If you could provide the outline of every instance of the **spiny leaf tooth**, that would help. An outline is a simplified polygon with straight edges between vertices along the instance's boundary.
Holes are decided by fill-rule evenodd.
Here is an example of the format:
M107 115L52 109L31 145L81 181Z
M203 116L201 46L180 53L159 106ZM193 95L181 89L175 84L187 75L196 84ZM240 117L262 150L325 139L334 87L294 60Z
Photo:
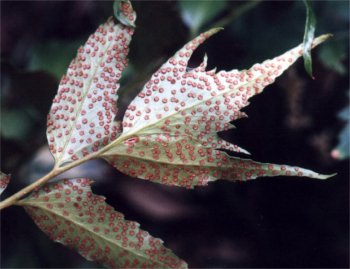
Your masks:
M189 42L181 49L175 54L173 58L175 59L179 58L180 64L181 65L185 67L187 66L188 62L196 48L200 45L207 39L218 32L224 28L213 28L201 34Z
M208 58L207 54L204 54L203 61L200 65L199 67L198 65L198 69L204 71L206 70Z
M247 155L250 155L250 153L246 150L236 145L221 139L218 139L217 144L218 142L218 146L214 149L219 149L226 150L234 152L243 153Z
M207 71L206 74L210 76L215 76L216 75L217 67L215 67L212 69Z

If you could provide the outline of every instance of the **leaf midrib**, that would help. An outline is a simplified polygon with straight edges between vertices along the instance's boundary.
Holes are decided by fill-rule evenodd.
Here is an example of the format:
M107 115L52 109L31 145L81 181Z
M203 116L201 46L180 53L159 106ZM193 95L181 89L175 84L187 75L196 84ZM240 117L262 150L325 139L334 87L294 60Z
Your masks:
M174 110L175 112L166 116L162 118L158 121L156 121L145 126L142 126L134 131L130 133L122 133L120 137L119 136L120 140L130 137L139 133L140 133L140 131L149 129L163 121L180 113L202 104L209 100L211 100L228 92L233 91L239 87L245 86L251 83L251 81L249 82L238 85L233 89L229 89L229 87L225 87L229 90L225 90L218 92L220 93L210 98L204 99L190 106L189 106L182 110L176 111ZM213 74L217 77L217 75L221 72L226 72L228 73L233 71L228 72L223 70L218 73ZM260 75L253 80L255 80L264 76L264 74ZM238 72L244 72L249 70L251 69L245 69ZM269 86L271 84L268 84L265 88ZM244 107L246 106L241 107L239 110ZM251 98L252 96L247 99L247 100ZM191 72L187 72L185 74L189 73ZM114 141L117 142L117 140Z
M223 169L228 168L230 167L224 166L218 167L217 164L213 163L207 163L203 165L199 164L187 163L180 163L174 162L174 163L163 161L159 161L152 159L140 157L134 155L126 154L115 154L118 156L129 158L133 158L137 159L151 162L156 163L172 165L177 166L188 166L203 167L207 167L211 168L214 167L218 169ZM113 158L113 155L104 155L103 158L107 159L112 158ZM251 159L239 158L239 160L248 161L252 161ZM229 155L228 157L231 159L237 160L237 158ZM213 149L219 151L221 150ZM111 161L113 160L108 160Z
M73 221L73 219L65 217L64 215L59 214L59 212L49 210L45 207L37 204L44 204L47 202L38 202L32 203L34 202L29 203L25 201L21 201L21 205L25 207L26 205L31 207L35 207L39 208L45 212L45 211L55 215L65 220L69 221L79 227L95 235L99 238L103 240L105 240L109 242L113 245L115 245L121 249L127 250L135 255L139 256L148 261L155 262L159 263L159 261L153 261L148 258L150 257L145 256L138 252L134 252L127 248L125 248L120 245L116 242L115 241L111 241L107 236L107 238L102 235L97 233L92 230L86 228L82 223ZM167 266L166 264L163 265Z
M75 113L76 117L75 121L70 124L69 128L70 132L64 144L62 152L59 156L56 161L57 165L63 164L61 163L62 159L66 152L67 147L75 129L74 130L74 125L77 121L77 119L81 117L80 114L81 111L84 106L87 95L91 88L92 83L95 76L99 69L99 64L108 56L105 52L104 57L100 58L99 57L100 61L95 61L97 62L96 67L92 75L90 80L88 81L88 85L85 87L86 91L81 102L79 102L77 113ZM111 46L112 42L106 42L108 43L107 47L105 51L107 51ZM120 30L119 24L114 24L116 25L112 26L117 28L116 31ZM79 150L80 151L91 145L88 145ZM118 98L118 96L116 93L116 98ZM76 58L78 55L77 53ZM91 63L93 62L92 60ZM75 154L77 153L76 151Z
M244 86L245 86L251 83L255 80L260 78L264 76L266 74L260 74L251 81L238 85L235 86L234 89L230 89L229 87L225 87L227 90L220 91L217 95L213 96L212 98L204 99L191 106L190 106L183 110L175 111L175 112L164 117L160 120L149 124L138 129L128 134L127 132L125 136L121 135L120 138L126 138L136 134L140 131L144 129L150 128L155 125L164 120L175 115L192 108L203 103L207 101L215 98L224 94L228 92L233 91L239 87ZM278 57L280 57L285 54L288 53L293 50L298 50L301 45L299 45L279 56L269 59L266 60L259 65L261 65L268 61L272 61ZM219 73L213 73L216 78L220 72L224 72L229 73L234 71L238 71L235 68L234 70L228 71L223 70L218 72ZM251 70L254 65L248 69L244 69L239 71L238 70L239 74ZM273 78L276 78L280 76L287 68L283 68L282 73L278 75L274 75ZM272 83L270 83L264 87L262 88L264 89L270 85ZM250 96L247 100L256 95L258 94L252 94L254 95ZM300 55L292 62L294 63L300 56ZM192 71L188 72L185 72L185 74L191 73ZM161 67L162 69L164 65L168 64L168 62ZM289 63L288 66L289 66L293 63ZM220 77L218 79L221 81ZM141 92L142 92L144 88L143 88ZM246 105L242 107L242 108L246 106ZM261 93L260 91L259 94Z

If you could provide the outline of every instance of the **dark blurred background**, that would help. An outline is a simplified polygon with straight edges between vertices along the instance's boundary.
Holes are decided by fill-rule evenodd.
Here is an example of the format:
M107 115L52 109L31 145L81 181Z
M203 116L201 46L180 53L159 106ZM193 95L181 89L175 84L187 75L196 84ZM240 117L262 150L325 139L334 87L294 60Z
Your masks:
M95 180L94 191L107 197L107 202L125 214L126 218L140 223L143 229L164 240L166 245L187 262L190 268L231 267L300 268L349 268L349 262L349 69L349 1L311 1L318 20L316 34L333 33L334 37L313 51L315 81L306 74L301 59L296 63L260 95L251 99L251 105L244 110L250 117L236 122L237 129L221 135L251 152L253 160L301 166L323 173L339 173L327 182L305 178L266 178L246 183L236 183L221 181L191 190L165 186L127 177L100 160L89 162L67 173L66 177L85 176ZM3 199L49 171L53 163L46 141L46 118L59 81L78 48L96 28L112 14L112 1L1 1L1 171L14 175ZM209 59L209 67L228 70L249 68L252 64L278 55L302 42L306 12L302 1L195 1L133 1L137 14L137 30L131 45L130 62L122 81L120 106L125 106L136 94L154 71L188 40L202 31L214 26L224 26L225 30L217 34L200 47L193 56L190 65L194 68L207 52ZM76 253L57 243L53 243L35 225L21 208L12 207L1 212L1 268L86 268L99 266L85 260Z

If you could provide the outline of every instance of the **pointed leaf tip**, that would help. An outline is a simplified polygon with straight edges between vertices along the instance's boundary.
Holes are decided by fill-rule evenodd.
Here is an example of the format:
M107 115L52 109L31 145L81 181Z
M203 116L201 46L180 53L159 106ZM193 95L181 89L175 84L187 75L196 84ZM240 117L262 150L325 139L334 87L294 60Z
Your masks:
M312 48L313 48L324 42L333 37L333 34L329 33L325 34L324 34L320 36L319 36L313 40L312 44Z
M219 32L220 31L224 30L224 28L222 27L215 27L217 28L212 28L209 30L203 33L204 35L208 34L210 36L215 34Z
M337 173L332 173L334 174L318 174L316 178L315 176L316 179L325 180L329 179L337 175Z
M115 18L117 19L123 24L130 27L135 27L136 16L136 12L133 9L130 1L128 0L115 0L113 6Z

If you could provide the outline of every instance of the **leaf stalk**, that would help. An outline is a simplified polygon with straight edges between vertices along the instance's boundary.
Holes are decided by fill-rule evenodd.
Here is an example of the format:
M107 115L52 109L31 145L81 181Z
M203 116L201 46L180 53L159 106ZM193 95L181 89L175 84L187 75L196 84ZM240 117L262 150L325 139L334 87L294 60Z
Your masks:
M96 158L100 155L100 151L97 152L92 154L90 154L83 158L76 161L70 163L62 167L59 167L55 166L49 173L35 181L35 182L22 189L16 193L4 200L4 201L0 202L0 211L4 209L17 203L19 199L20 199L34 190L37 189L50 180L66 171L83 163L89 160L95 159Z

